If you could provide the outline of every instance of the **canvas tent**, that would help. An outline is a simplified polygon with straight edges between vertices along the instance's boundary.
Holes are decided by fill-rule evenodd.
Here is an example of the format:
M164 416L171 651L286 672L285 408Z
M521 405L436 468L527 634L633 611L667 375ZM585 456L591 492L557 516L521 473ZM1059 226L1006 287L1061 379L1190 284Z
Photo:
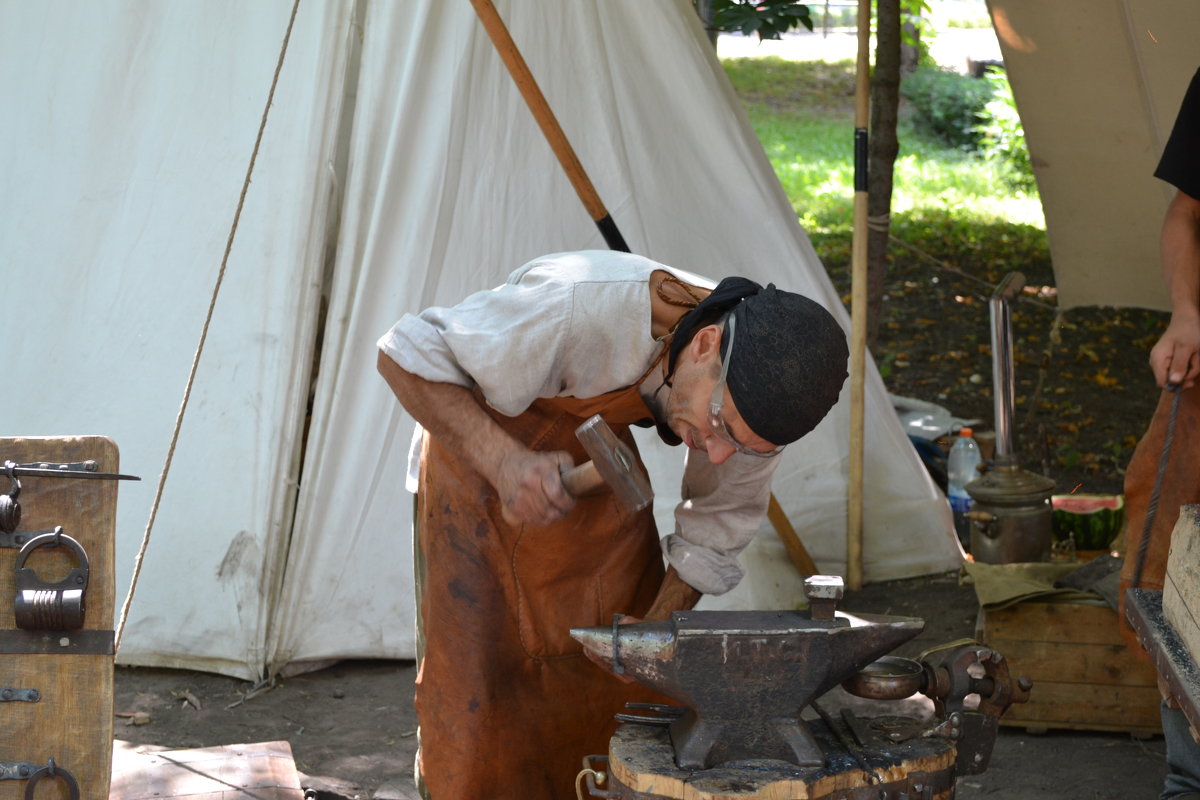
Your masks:
M375 373L375 340L400 314L497 284L512 268L543 252L604 247L465 0L394 2L331 0L301 4L117 662L203 669L252 679L289 664L347 657L412 658L411 501L403 483L411 424ZM118 514L118 595L127 587L290 11L291 2L107 0L103 3L1 1L0 62L7 77L0 178L6 200L0 235L9 337L0 415L12 435L110 435L122 450L121 469L145 480L121 485ZM608 208L634 251L706 275L740 274L808 293L849 321L737 103L688 2L502 0L496 4ZM868 372L864 578L880 580L953 569L960 559L945 500L929 480L892 414L878 374ZM773 489L822 571L845 572L847 401L783 457ZM744 556L748 579L713 606L766 608L794 605L800 584L769 524ZM657 491L655 515L669 529L682 454L641 437Z
M1159 278L1159 232L1172 188L1152 177L1188 84L1200 63L1200 4L1186 0L1115 0L1101 4L1084 0L988 0L988 4L1021 118L1043 205L1060 308L1094 305L1130 306L1170 310L1165 284Z

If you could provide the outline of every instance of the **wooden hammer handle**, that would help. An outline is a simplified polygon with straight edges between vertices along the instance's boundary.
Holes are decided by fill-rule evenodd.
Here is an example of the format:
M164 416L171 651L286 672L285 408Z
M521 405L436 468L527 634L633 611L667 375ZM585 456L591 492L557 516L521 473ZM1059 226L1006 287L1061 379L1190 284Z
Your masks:
M577 466L566 469L560 474L565 490L574 497L597 490L605 483L591 460ZM506 506L502 506L502 516L508 524L515 525L520 524Z
M563 471L561 476L564 487L571 496L579 496L599 489L605 482L596 468L593 461L589 461Z

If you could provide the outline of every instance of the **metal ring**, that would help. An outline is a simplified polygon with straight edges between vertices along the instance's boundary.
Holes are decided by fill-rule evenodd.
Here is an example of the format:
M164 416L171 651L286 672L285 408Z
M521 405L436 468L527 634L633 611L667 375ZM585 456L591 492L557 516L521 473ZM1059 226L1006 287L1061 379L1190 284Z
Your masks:
M54 760L51 758L48 765L41 767L29 776L24 796L26 800L34 800L35 785L44 777L51 777L63 781L68 787L70 791L70 800L80 800L80 792L79 787L73 775L67 770L54 764Z
M15 567L19 570L23 568L31 552L41 547L56 547L65 544L74 554L78 562L76 568L89 571L89 560L85 550L78 541L62 532L62 526L56 526L54 531L37 535L27 541L19 551Z
M624 668L619 659L619 627L621 614L614 612L612 626L612 651L611 666L612 672L619 675L624 673Z

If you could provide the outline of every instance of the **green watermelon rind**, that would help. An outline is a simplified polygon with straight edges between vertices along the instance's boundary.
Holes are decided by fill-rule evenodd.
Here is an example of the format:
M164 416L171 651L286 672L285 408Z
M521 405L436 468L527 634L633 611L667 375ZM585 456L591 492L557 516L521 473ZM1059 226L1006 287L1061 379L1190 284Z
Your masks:
M1107 549L1120 532L1125 520L1124 499L1122 495L1077 495L1052 496L1052 507L1057 497L1068 498L1073 505L1086 504L1089 499L1094 499L1097 507L1090 511L1070 511L1055 507L1052 512L1052 529L1055 540L1062 541L1073 539L1077 550L1100 550ZM1116 499L1114 508L1105 507L1113 504Z

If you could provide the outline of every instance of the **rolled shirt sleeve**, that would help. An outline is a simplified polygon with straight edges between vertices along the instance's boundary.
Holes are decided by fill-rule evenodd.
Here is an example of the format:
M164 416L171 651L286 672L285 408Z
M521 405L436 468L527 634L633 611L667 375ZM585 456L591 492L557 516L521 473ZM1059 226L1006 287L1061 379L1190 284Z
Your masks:
M655 263L643 258L609 275L594 275L595 261L580 254L560 254L531 262L512 274L506 283L492 290L474 293L453 307L431 307L415 315L407 314L378 341L378 347L402 368L429 381L449 383L471 388L477 385L490 406L508 416L520 415L536 398L557 396L592 397L635 383L662 347L650 337L647 280Z
M763 459L736 453L721 465L713 465L703 452L688 451L682 490L682 500L675 512L675 531L661 540L664 555L685 582L700 592L716 595L723 594L736 586L745 574L737 559L757 532L769 505L772 475L779 462L778 458Z

